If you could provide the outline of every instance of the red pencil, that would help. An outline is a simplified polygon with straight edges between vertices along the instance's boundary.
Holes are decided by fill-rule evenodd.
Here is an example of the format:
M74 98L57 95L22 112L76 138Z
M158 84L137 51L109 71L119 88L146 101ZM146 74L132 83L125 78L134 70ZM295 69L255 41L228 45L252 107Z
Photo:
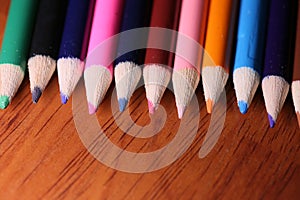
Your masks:
M169 67L171 67L173 63L174 54L170 52L162 50L156 49L147 49L146 54L145 61L145 65L143 69L143 76L145 84L146 96L148 101L149 113L153 114L158 105L169 82L171 77L171 72ZM181 0L154 0L153 5L150 24L150 27L157 27L170 29L177 30L179 18ZM154 33L155 31L150 30L148 39L148 43L155 40L156 41L167 46L174 51L175 45L175 34L172 36L169 35L170 32L165 31L164 34L159 37Z

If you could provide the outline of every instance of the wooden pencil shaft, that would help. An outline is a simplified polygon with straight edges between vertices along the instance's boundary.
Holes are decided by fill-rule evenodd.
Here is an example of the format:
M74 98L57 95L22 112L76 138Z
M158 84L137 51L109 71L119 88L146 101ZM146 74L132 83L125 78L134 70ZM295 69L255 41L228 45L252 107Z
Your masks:
M150 27L157 27L170 29L177 30L178 26L179 17L180 11L181 0L154 0L153 3L152 13L151 14ZM167 35L160 35L158 36L150 30L148 38L148 43L153 40L162 44L165 46L170 48L170 51L165 51L157 49L146 49L145 64L155 63L167 65L172 66L173 59L174 55L170 52L175 50L176 34L172 35L173 36Z
M208 0L192 0L188 1L182 1L180 15L178 31L182 37L177 37L176 48L176 54L174 62L174 69L176 70L184 68L196 68L200 74L200 67L202 63L202 56L203 52L200 46L200 50L198 46L193 44L192 40L196 41L202 46L204 46L205 32L206 34L207 17L209 2ZM184 58L180 57L179 54L184 55ZM197 19L196 24L193 20ZM187 38L193 39L191 40Z
M82 60L86 59L87 53L88 53L89 41L90 38L92 25L93 21L94 11L96 3L96 0L90 0L89 10L88 11L88 15L85 28L84 36L83 40L81 53L80 58Z
M116 55L117 42L108 39L118 33L120 29L120 24L125 0L111 0L108 2L105 0L98 0L95 5L93 19L90 21L92 22L88 47L88 55L86 63L85 68L95 65L104 67L113 68L112 62ZM108 40L110 42L104 42ZM91 56L96 55L98 56Z
M125 3L121 25L121 32L136 28L146 27L149 26L150 16L152 5L152 0L126 0ZM122 50L127 49L127 46L131 43L133 43L133 41L129 41L124 38L121 36L119 39L118 45L118 49L117 51L118 57L115 62L116 65L121 62L130 61L140 65L141 64L143 63L145 54L145 50L144 49L140 50L135 50L127 53L123 55L121 55ZM146 39L145 41L140 41L138 42L142 42L147 43Z
M23 1L12 0L10 7L7 21L3 40L2 45L0 57L0 64L13 64L21 67L24 72L26 66L29 49L33 27L34 22L37 8L38 4L38 0L21 0Z
M270 11L268 26L267 42L266 46L265 61L265 66L263 76L267 76L271 75L283 77L286 81L290 81L289 69L291 66L291 55L293 35L293 27L295 27L294 10L294 2L290 0L271 0Z
M263 1L259 0L242 0L240 6L238 27L237 38L237 42L236 53L235 57L234 70L243 67L247 67L252 69L261 74L262 69L263 65L264 53L266 42L267 23L270 3L270 1L268 0Z
M232 45L233 26L235 25L235 18L231 16L236 14L236 8L238 4L237 0L210 0L210 6L208 20L207 30L205 44L205 49L206 51L217 66L221 66L229 72L229 63L225 61L232 55L230 54Z
M298 13L297 22L296 39L296 43L294 57L294 64L293 77L293 81L300 80L300 2L298 2Z
M45 55L49 56L53 59L56 60L58 56L59 47L61 40L65 16L68 0L40 0L39 6L38 10L31 44L30 57L37 55Z
M90 2L90 0L69 0L64 26L63 34L59 53L59 58L68 58L66 57L75 58L80 58L81 54L84 37L87 19L88 19L88 14Z

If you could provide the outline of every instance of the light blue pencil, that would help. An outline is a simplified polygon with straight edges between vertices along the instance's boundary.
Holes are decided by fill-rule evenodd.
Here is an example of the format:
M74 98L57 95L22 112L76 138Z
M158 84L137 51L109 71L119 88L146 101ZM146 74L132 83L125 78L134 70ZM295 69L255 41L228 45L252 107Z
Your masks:
M269 0L242 0L240 5L240 9L237 38L237 43L234 67L233 74L233 81L239 108L241 113L245 114L247 111L253 98L259 84L263 63L265 43L265 39L268 15L269 5Z

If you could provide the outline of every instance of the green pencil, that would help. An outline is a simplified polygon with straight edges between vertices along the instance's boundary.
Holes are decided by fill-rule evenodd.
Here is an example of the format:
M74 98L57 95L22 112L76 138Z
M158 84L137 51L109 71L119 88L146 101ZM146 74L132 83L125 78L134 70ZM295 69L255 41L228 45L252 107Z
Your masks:
M0 108L5 109L8 105L18 89L23 79L26 66L27 57L29 50L31 39L31 34L33 29L33 25L35 21L35 16L38 4L38 0L11 0L10 7L4 34L0 56Z

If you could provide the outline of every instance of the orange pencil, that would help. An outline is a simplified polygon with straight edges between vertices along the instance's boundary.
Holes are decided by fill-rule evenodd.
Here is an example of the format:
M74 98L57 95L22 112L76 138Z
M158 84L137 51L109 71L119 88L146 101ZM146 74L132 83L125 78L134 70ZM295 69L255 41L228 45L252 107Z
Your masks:
M228 78L229 72L229 68L231 53L231 49L233 38L233 34L236 18L236 12L238 3L237 0L211 0L210 3L207 32L206 35L205 48L206 52L204 55L202 69L202 80L207 108L207 112L211 114L214 104L218 101L219 97L225 86Z

